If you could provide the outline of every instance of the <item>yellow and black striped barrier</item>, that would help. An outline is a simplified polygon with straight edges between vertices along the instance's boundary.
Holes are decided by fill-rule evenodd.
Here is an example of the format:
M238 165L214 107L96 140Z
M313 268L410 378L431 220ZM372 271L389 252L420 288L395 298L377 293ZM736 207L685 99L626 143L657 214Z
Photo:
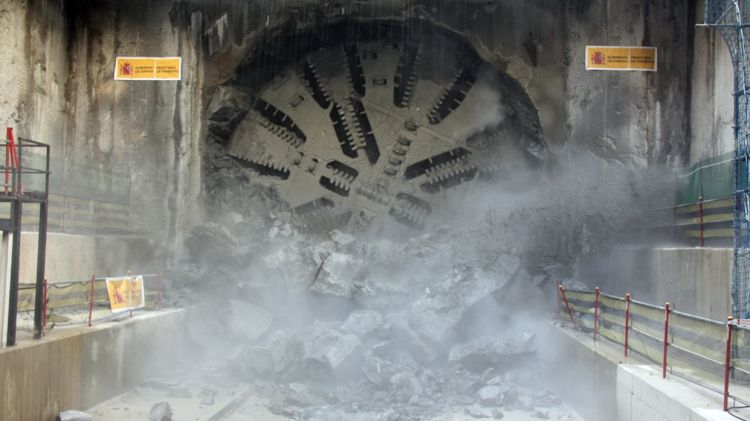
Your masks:
M623 347L625 358L630 350L661 366L665 377L667 372L687 379L721 393L722 385L726 390L732 383L733 399L744 403L750 402L750 321L746 324L732 323L734 335L728 336L728 324L695 316L670 309L667 303L663 308L626 297L618 297L594 291L566 290L559 284L558 315L562 321L570 321L577 329L594 334L594 339L600 336Z

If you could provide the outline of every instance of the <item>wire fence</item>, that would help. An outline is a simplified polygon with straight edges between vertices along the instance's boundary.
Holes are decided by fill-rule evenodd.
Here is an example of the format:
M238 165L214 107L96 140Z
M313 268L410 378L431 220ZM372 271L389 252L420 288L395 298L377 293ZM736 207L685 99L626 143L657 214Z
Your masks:
M623 347L623 354L626 358L633 352L662 367L662 375L666 378L667 374L678 376L724 395L724 410L746 407L750 401L750 320L734 320L730 317L728 322L720 322L676 311L667 304L658 306L634 300L628 293L625 297L618 297L602 293L597 287L594 291L566 290L559 284L557 313L561 319L570 322L573 328L592 334L595 341L602 338Z

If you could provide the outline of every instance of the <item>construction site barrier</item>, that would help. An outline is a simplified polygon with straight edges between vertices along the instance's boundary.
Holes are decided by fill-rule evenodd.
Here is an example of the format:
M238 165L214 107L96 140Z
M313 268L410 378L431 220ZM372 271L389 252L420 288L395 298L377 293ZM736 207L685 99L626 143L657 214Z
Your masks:
M48 321L54 316L65 310L76 310L87 311L88 316L85 321L70 322L66 324L84 324L91 326L94 322L109 320L118 314L95 318L93 309L103 307L110 308L109 297L106 282L107 277L93 276L87 281L49 283L45 280L43 307L43 325L46 326ZM144 279L145 298L146 310L161 309L163 296L161 277L159 273L157 274L133 275L123 275L135 277L139 276ZM34 312L34 306L35 288L34 284L21 283L19 287L18 300L18 312Z
M568 290L558 284L558 308L556 312L561 321L570 322L572 328L592 334L595 341L602 337L622 347L625 359L632 352L662 367L662 375L665 379L668 373L723 394L725 410L747 406L750 399L750 328L747 324L730 319L725 323L677 311L668 302L662 307L635 300L630 294L620 297L604 294L597 287L594 291Z

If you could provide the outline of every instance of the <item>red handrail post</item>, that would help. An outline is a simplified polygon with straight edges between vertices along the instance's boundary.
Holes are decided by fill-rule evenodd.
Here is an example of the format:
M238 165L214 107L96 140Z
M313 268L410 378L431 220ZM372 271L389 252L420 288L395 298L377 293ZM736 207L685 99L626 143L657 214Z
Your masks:
M42 328L46 327L47 320L47 316L48 294L48 283L47 279L44 279L43 286L43 292L42 315Z
M668 340L669 320L670 308L670 304L666 302L665 307L665 316L664 331L663 354L662 374L663 378L666 378L667 364Z
M733 324L733 318L728 316L727 331L727 341L726 346L725 367L724 388L723 409L725 412L728 411L729 383L730 372L731 358L731 347Z
M559 290L563 299L564 302L569 316L574 328L577 328L577 325L574 319L572 311L570 305L568 301L563 287L561 283L559 286Z
M5 150L6 155L5 164L5 194L7 195L9 191L10 183L10 148L9 139L6 139Z
M630 308L631 296L628 292L625 297L626 302L625 317L625 324L624 347L624 355L626 359L628 356L628 339L629 335L630 313Z
M90 284L90 294L89 307L89 311L88 326L91 327L92 325L92 320L94 301L94 288L95 276L92 276Z
M593 336L595 342L597 339L598 328L599 306L599 297L600 291L599 287L595 287L595 312L594 317Z
M700 247L704 247L705 242L704 229L705 231L704 224L704 211L703 200L702 196L697 199L699 199L699 203L700 233Z
M157 272L157 309L161 309L161 281L160 274L161 273Z

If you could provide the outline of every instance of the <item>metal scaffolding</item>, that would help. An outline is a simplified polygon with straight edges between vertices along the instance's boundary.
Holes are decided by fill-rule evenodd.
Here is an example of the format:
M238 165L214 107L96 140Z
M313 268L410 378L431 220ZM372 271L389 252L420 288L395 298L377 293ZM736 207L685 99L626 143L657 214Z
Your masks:
M735 134L735 159L734 174L735 194L734 217L734 265L731 289L733 314L736 319L750 319L750 195L748 189L749 164L750 118L750 87L748 83L750 66L750 0L705 0L705 25L718 31L728 47L732 58L734 70Z
M38 233L36 278L34 306L34 339L42 338L44 321L43 321L46 243L50 172L49 167L49 146L32 140L20 138L15 142L12 130L8 128L5 145L6 158L5 165L0 164L0 170L4 175L5 184L0 190L0 206L9 206L9 214L0 214L0 232L2 232L2 244L0 248L4 254L11 236L12 240L8 274L9 292L7 313L6 346L14 346L16 342L21 245L21 234L23 223L23 206L27 203L35 203L39 205ZM35 167L29 165L29 160L23 158L33 154L41 158L41 166ZM0 287L4 287L5 272L0 277Z

